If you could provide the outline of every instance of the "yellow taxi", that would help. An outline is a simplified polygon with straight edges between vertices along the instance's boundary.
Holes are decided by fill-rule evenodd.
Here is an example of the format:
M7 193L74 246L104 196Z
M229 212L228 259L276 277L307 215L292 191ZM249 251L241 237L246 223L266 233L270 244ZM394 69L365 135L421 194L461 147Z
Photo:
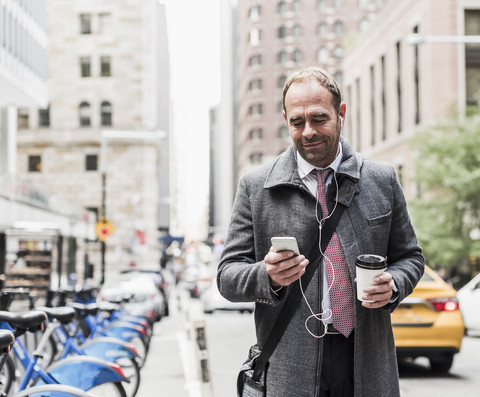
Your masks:
M398 359L428 357L433 372L447 372L452 366L454 355L460 351L463 337L465 333L465 327L456 294L456 290L447 283L432 269L426 266L424 274L411 295L404 299L396 310L391 315L393 329Z

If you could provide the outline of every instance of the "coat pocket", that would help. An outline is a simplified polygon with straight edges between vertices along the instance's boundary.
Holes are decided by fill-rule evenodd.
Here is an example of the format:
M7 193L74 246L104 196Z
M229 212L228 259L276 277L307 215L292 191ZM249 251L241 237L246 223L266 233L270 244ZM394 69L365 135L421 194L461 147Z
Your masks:
M390 210L388 213L375 218L369 219L368 220L369 226L373 227L378 226L391 221L392 213Z

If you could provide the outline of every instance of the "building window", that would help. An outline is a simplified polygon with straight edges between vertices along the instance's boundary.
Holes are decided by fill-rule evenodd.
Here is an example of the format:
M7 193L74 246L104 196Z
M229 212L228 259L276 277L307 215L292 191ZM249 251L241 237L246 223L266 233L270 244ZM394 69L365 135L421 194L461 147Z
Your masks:
M303 56L301 50L297 49L296 48L293 52L293 59L295 63L299 63L303 61Z
M336 36L340 36L344 34L344 25L342 21L336 21L334 24L334 32Z
M287 77L286 75L281 75L278 79L278 80L277 84L278 88L283 88L285 84Z
M296 13L300 13L302 10L302 4L301 0L294 0L292 4L293 11Z
M38 126L41 127L50 127L50 107L48 106L47 108L41 109L38 110Z
M363 17L360 21L359 26L359 31L362 32L366 31L370 25L370 22L368 18L367 17Z
M317 3L317 10L323 12L325 12L326 11L328 7L327 0L318 0Z
M359 4L359 8L362 9L367 9L369 5L370 1L371 0L359 0L358 2Z
M254 128L249 131L249 139L252 140L262 140L263 136L263 132L262 128Z
M303 33L303 29L301 25L297 24L293 26L293 30L292 31L293 35L295 38L299 38L302 37Z
M28 129L29 127L29 113L28 109L24 108L18 108L17 111L17 125L18 129Z
M327 36L328 32L328 25L324 22L322 22L318 24L317 29L317 35L320 37L324 38Z
M249 66L260 65L262 64L262 58L261 54L255 54L257 55L252 55L249 59Z
M256 21L260 18L261 12L261 6L259 5L253 5L249 10L249 19L252 21Z
M466 105L478 105L478 93L480 90L480 44L474 43L467 43L465 46L465 63L466 71L465 69L466 81ZM480 35L480 10L465 10L465 35Z
M404 171L403 165L399 164L397 167L397 172L398 178L400 185L404 186L404 174L403 169Z
M88 171L97 171L98 169L98 155L86 155L85 158L85 170Z
M103 77L107 77L111 76L111 57L109 56L101 56L100 59L100 75Z
M80 33L83 34L90 34L92 33L91 28L91 14L80 14Z
M101 125L104 126L111 126L112 124L112 106L110 102L106 101L105 101L101 103Z
M283 139L284 138L288 138L289 136L289 131L287 126L285 125L281 125L278 130L278 137Z
M381 111L382 123L381 121L382 129L382 140L385 141L387 137L387 127L386 125L387 121L387 117L386 94L386 74L385 57L386 56L382 55L380 60L381 64Z
M108 33L110 27L111 15L110 13L100 13L98 17L98 32L99 34L103 34Z
M255 78L249 82L249 88L248 86L249 91L257 90L261 90L262 88L262 79L260 78Z
M362 101L361 88L360 80L358 77L355 81L355 88L356 96L355 94L356 108L355 110L356 112L355 116L356 120L356 133L357 147L357 151L361 151L362 144L361 137L362 136L361 131L361 105Z
M420 93L419 70L419 47L417 43L413 48L414 52L414 114L415 124L420 124ZM418 34L419 31L418 26L414 26L413 33Z
M259 103L255 103L255 104L250 105L248 111L249 116L260 115L263 113L263 104Z
M277 55L277 62L281 64L283 64L287 62L288 60L288 55L286 51L285 50L281 50Z
M400 133L403 127L402 124L402 119L403 115L402 108L402 85L401 72L402 68L401 67L402 63L401 54L401 46L400 42L396 42L396 85L397 107L397 132Z
M343 58L344 52L343 47L339 45L336 45L333 51L334 56L337 61L342 59Z
M90 104L87 102L82 102L79 106L79 125L82 127L86 127L91 125L91 111Z
M251 46L255 46L259 45L261 38L261 32L259 29L255 28L252 28L249 34L249 42Z
M287 29L285 25L281 25L278 29L277 33L277 37L281 39L285 38L287 35Z
M81 77L90 77L91 75L91 60L89 56L84 56L80 57L80 73Z
M257 152L250 154L249 158L252 165L257 165L262 163L262 159L263 157L262 153L258 152Z
M283 14L287 12L287 5L285 1L280 1L277 6L277 13L279 14Z
M328 51L324 46L317 51L317 59L318 63L323 64L328 62L329 60L329 53Z
M343 84L343 75L341 71L337 71L334 73L334 77L337 82L340 86Z
M31 172L41 172L42 168L42 160L40 155L32 155L28 156L28 171Z

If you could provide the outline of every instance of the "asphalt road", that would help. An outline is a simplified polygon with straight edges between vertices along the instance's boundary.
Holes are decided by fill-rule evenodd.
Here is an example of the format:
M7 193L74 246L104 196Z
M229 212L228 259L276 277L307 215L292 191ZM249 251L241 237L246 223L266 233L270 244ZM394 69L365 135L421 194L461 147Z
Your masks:
M232 312L216 312L210 315L202 315L199 300L191 300L189 306L189 312L193 313L187 320L204 317L208 358L211 382L206 386L199 381L198 358L195 353L194 340L187 337L186 318L182 313L174 309L170 317L163 320L156 324L149 354L145 366L142 370L142 381L137 397L149 397L153 395L171 397L236 397L235 386L238 369L245 358L249 347L255 340L252 314L243 314ZM400 381L402 397L449 397L458 395L468 397L480 395L480 334L465 337L460 354L456 355L452 369L448 375L439 375L432 372L426 359L418 359L414 362L400 365Z

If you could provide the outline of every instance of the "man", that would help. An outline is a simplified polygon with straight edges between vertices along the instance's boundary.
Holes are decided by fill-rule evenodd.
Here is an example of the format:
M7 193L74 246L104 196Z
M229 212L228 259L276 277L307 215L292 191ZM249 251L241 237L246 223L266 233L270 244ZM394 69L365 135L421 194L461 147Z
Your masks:
M230 301L256 301L255 322L258 346L262 348L292 284L301 282L301 277L314 258L304 258L318 237L319 226L337 209L338 202L346 206L322 260L285 332L270 359L266 374L266 390L269 397L310 397L315 396L346 397L399 397L399 379L390 314L406 296L410 294L423 273L424 261L408 214L404 197L392 166L367 160L357 153L340 137L346 110L336 80L321 68L306 68L295 73L287 79L283 93L284 115L294 144L273 162L243 176L240 181L233 209L230 227L217 274L219 290ZM387 270L375 279L376 283L366 288L359 297L370 302L358 301L355 286L355 260L361 254L375 254L387 259ZM294 236L298 241L300 255L294 256L291 251L273 252L270 239L275 236ZM325 173L326 181L319 181L316 176ZM340 291L340 300L333 294ZM324 182L327 190L322 194Z

